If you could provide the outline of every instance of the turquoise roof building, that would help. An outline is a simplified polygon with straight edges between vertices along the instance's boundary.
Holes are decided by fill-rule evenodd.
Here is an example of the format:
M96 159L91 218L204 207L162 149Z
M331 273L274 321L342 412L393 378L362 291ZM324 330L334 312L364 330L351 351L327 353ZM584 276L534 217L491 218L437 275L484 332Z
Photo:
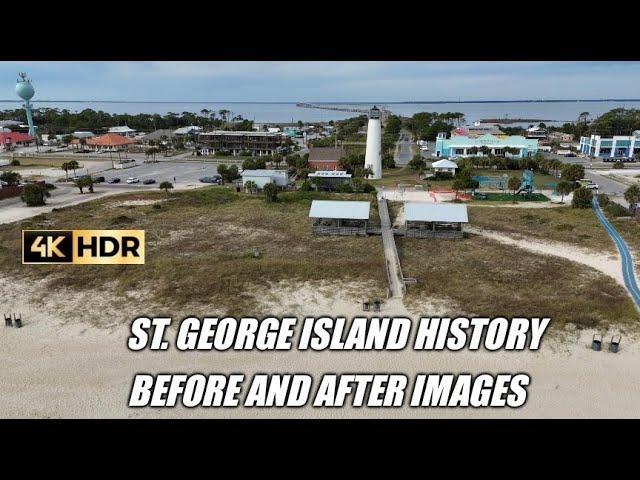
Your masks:
M476 137L462 136L455 135L447 139L446 134L442 133L437 135L435 152L437 157L443 157L450 158L470 156L483 156L482 147L489 148L491 154L498 156L505 155L504 149L508 147L517 150L517 153L507 153L506 156L513 157L531 157L538 151L538 139L528 139L523 136L517 135L512 136L487 134Z

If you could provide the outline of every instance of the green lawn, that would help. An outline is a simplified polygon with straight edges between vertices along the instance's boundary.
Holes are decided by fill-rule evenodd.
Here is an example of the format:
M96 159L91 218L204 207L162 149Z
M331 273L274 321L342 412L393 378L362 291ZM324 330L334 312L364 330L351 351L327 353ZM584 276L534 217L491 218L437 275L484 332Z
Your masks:
M476 202L480 204L487 202L513 202L514 200L517 202L543 202L551 200L544 195L539 193L534 193L530 195L526 195L520 194L514 196L513 194L509 193L497 193L489 192L484 194L488 198L484 199L473 197L472 202Z

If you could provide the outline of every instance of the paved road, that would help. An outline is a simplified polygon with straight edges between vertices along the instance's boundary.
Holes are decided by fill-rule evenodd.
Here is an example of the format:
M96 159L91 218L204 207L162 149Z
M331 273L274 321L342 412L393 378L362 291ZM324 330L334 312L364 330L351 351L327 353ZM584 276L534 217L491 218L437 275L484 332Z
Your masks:
M391 296L397 298L402 298L404 293L404 284L401 272L399 260L387 206L387 201L381 197L378 201L378 207L381 224L381 230L384 250L390 284Z
M640 308L640 290L637 285L633 263L633 259L626 243L620 235L606 218L600 208L596 198L592 200L593 207L596 215L614 242L620 254L622 267L622 271L625 285L637 307Z
M394 158L396 165L402 166L407 164L411 160L412 156L412 136L410 132L406 130L401 130L399 138L396 147Z

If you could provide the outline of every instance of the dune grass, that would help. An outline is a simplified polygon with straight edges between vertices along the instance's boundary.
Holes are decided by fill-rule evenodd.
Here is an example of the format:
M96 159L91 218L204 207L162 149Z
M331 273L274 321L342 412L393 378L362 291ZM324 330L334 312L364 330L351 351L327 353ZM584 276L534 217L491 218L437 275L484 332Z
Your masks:
M562 327L569 322L581 327L611 324L636 324L639 318L635 308L626 291L611 278L592 269L563 259L535 254L482 237L472 235L462 240L455 241L402 238L397 242L404 275L418 279L416 284L408 285L407 299L410 303L430 298L450 300L457 308L451 308L451 315L462 314L488 316L550 316L554 327Z
M161 192L126 194L106 198L59 210L19 223L0 227L0 271L7 274L47 280L49 288L94 289L99 291L108 284L115 294L139 288L148 293L150 300L166 306L215 303L224 305L232 314L251 313L255 290L281 280L318 281L352 280L369 282L374 290L371 294L383 296L386 289L384 258L380 237L333 237L312 235L308 211L312 198L327 198L372 199L369 195L312 193L280 193L278 203L267 203L262 195L237 194L226 188L208 187L166 195ZM67 266L63 265L21 265L20 229L69 229L106 229L115 228L144 229L146 233L146 262L145 266L125 265ZM158 200L155 204L133 205L125 203L134 200Z
M616 248L591 209L574 209L570 207L538 208L497 208L477 207L469 206L469 217L470 225L505 233L525 236L540 241L552 241L565 242L570 244L603 252L614 253Z

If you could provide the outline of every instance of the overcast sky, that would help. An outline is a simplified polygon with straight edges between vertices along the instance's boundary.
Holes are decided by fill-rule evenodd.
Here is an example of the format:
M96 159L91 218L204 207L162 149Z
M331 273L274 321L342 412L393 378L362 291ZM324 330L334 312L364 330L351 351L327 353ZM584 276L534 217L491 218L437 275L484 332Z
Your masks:
M640 98L640 62L363 62L357 61L319 62L159 62L0 62L1 99L16 99L13 89L19 70L28 72L36 90L35 100L181 101L205 102L259 101L270 102L323 101L386 101L558 99Z

